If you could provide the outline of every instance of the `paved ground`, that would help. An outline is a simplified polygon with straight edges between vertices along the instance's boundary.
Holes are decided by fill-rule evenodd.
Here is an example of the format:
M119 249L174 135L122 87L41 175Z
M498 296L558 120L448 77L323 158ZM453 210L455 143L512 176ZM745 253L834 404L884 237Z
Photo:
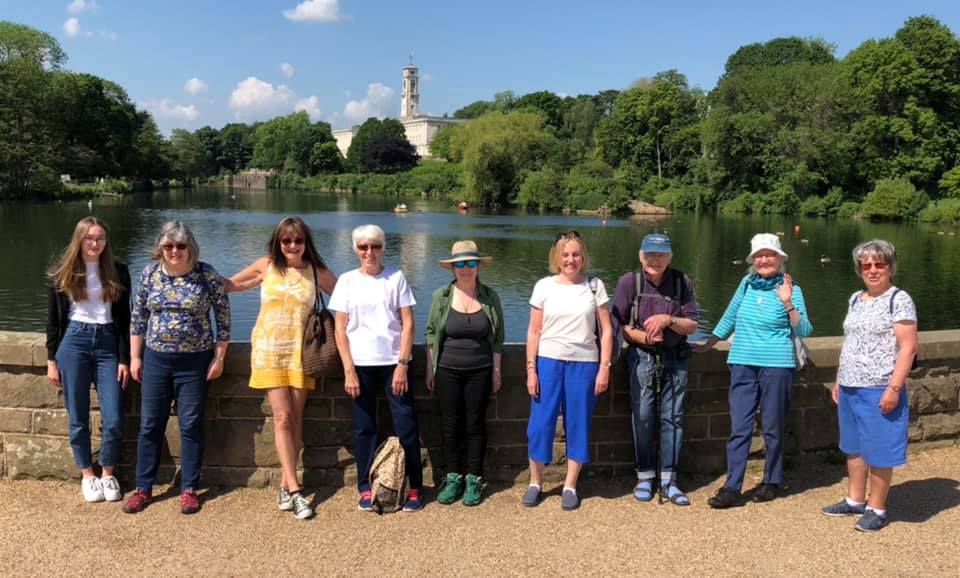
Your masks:
M317 490L318 515L307 523L275 510L273 491L244 489L208 489L203 510L192 518L180 515L175 494L170 493L138 515L125 515L118 504L86 504L80 500L79 483L0 481L0 574L5 576L58 575L361 575L617 575L692 576L735 575L763 576L866 575L957 576L960 572L960 446L912 454L910 464L897 473L891 499L891 525L880 533L867 535L853 531L853 519L830 519L819 514L820 507L843 496L843 469L817 456L792 465L785 497L768 504L751 504L727 511L710 511L705 502L720 484L718 479L693 480L689 484L692 507L636 503L629 494L629 482L583 482L583 506L576 512L561 512L558 487L548 487L549 497L535 510L520 507L521 486L492 488L489 498L477 509L429 503L422 513L378 516L356 511L353 490ZM748 487L758 482L757 465L752 463Z

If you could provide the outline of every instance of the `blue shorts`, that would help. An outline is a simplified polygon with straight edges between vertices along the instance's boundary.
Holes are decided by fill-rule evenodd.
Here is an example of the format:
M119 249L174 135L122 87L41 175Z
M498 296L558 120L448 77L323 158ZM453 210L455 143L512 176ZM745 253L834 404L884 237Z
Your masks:
M887 415L880 412L879 403L886 387L841 387L838 405L838 411L841 451L849 455L860 455L870 467L886 468L900 466L906 463L906 451L908 439L908 428L909 414L906 388L901 389L899 405Z

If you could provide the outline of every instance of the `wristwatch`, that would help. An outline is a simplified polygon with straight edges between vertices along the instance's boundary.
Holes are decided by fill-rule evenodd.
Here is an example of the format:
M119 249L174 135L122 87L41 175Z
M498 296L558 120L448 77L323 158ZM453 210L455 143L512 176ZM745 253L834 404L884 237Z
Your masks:
M402 358L398 359L398 364L405 366L410 366L413 360L412 358Z
M675 325L677 323L678 319L677 317L671 316L670 321L670 325L671 327Z

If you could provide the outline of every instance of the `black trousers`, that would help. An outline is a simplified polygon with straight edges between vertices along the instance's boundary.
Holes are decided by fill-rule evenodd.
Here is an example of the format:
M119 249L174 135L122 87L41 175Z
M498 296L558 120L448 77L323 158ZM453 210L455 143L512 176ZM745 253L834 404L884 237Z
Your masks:
M492 367L480 369L462 370L439 367L436 374L435 381L438 392L442 419L442 456L448 473L472 474L478 476L483 476L483 464L486 447L486 411L492 387ZM460 449L465 445L465 459L464 454ZM462 469L465 461L466 470Z

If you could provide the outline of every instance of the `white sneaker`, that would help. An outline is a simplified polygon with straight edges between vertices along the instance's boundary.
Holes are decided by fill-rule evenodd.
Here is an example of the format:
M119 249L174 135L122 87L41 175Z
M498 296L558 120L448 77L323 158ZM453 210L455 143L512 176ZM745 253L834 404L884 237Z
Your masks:
M100 502L104 500L104 493L98 478L94 476L83 478L81 485L84 499L88 502Z
M122 492L119 484L117 480L114 476L105 476L100 479L100 485L102 489L104 499L109 502L120 501L122 498Z

